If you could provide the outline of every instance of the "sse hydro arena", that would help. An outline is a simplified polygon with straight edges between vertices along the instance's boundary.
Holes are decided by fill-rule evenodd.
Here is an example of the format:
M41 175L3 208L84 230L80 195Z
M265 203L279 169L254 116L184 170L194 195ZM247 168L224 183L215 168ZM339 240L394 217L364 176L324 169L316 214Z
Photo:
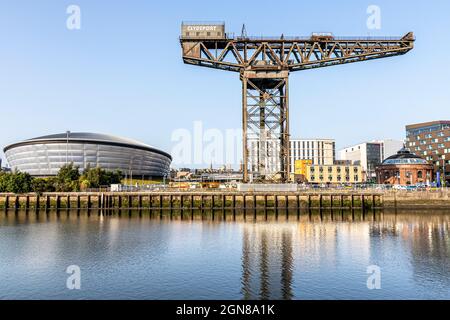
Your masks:
M169 173L172 158L169 154L146 144L129 139L102 134L90 133L68 133L49 135L35 138L12 144L4 148L4 152L11 169L29 173L30 175L44 177L57 175L60 168L66 164L73 163L81 169L85 169L88 165L92 168L98 167L111 171L120 170L124 175L148 178L163 177Z

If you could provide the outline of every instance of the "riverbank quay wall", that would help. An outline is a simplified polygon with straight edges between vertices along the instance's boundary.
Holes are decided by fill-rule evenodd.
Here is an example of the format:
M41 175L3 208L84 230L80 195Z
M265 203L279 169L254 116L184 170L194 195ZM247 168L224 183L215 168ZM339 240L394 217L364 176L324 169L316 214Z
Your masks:
M338 208L347 209L382 208L384 202L383 193L377 192L274 192L263 192L199 191L166 191L162 192L116 192L62 193L22 194L0 193L0 208L5 210L12 209L122 209L222 209L248 209L271 208L289 209L302 208Z
M441 189L428 191L406 191L402 190L380 191L329 190L319 191L273 192L202 191L124 192L95 192L24 194L0 193L0 209L137 209L162 209L166 208L191 209L221 209L272 208L352 208L356 209L365 208L450 208L450 189Z
M383 207L387 208L416 209L441 208L446 209L450 209L450 189L446 189L415 191L395 190L385 191L383 194Z

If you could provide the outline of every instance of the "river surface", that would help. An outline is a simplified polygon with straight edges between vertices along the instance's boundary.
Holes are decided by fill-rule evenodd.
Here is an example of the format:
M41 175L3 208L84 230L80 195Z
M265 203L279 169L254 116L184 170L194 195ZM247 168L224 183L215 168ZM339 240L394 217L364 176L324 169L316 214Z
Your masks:
M21 212L0 213L0 299L450 299L450 211L420 211L376 212L363 215L357 212L328 212L283 216L253 217L227 214L226 220L195 215L194 219L144 214L102 216L92 214L61 211L58 215L54 212L36 214ZM80 273L70 274L66 272L69 266L78 266ZM67 289L67 281L70 276L69 286L79 283L80 289Z

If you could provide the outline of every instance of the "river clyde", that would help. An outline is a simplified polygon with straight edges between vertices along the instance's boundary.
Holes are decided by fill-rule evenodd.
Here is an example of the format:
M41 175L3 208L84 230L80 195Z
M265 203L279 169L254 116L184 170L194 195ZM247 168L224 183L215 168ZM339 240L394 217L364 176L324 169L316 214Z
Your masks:
M326 211L319 212L303 212L299 214L258 216L244 217L241 213L230 219L212 219L210 215L194 215L192 219L136 213L117 215L88 214L84 211L43 212L38 215L33 212L0 212L0 299L450 299L450 237L449 232L450 212L441 210L401 211L374 211L365 214L357 211ZM67 268L74 265L80 267L81 285L80 290L69 290L66 286L68 276ZM370 290L367 285L369 266L379 266L381 288Z

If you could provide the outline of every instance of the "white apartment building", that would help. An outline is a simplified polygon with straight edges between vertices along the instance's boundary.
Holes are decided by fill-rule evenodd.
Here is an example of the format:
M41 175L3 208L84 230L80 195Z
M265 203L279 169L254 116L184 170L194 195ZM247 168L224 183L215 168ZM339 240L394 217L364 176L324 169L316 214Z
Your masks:
M331 139L290 139L290 172L293 173L294 171L295 160L311 160L313 165L333 165L335 158L335 140ZM274 140L266 141L266 145L270 143L272 148L266 148L266 150L273 149L273 154L259 149L259 140L249 140L249 168L251 172L258 172L258 164L261 159L266 164L267 172L263 174L277 173L280 169L278 156L279 152L279 146L278 142Z
M363 170L366 174L367 178L375 178L375 169L377 165L381 164L381 162L390 156L396 154L398 150L402 149L404 144L403 141L388 139L385 140L375 140L371 142L366 142L345 148L339 151L339 160L344 160L351 161L352 164L361 165Z

